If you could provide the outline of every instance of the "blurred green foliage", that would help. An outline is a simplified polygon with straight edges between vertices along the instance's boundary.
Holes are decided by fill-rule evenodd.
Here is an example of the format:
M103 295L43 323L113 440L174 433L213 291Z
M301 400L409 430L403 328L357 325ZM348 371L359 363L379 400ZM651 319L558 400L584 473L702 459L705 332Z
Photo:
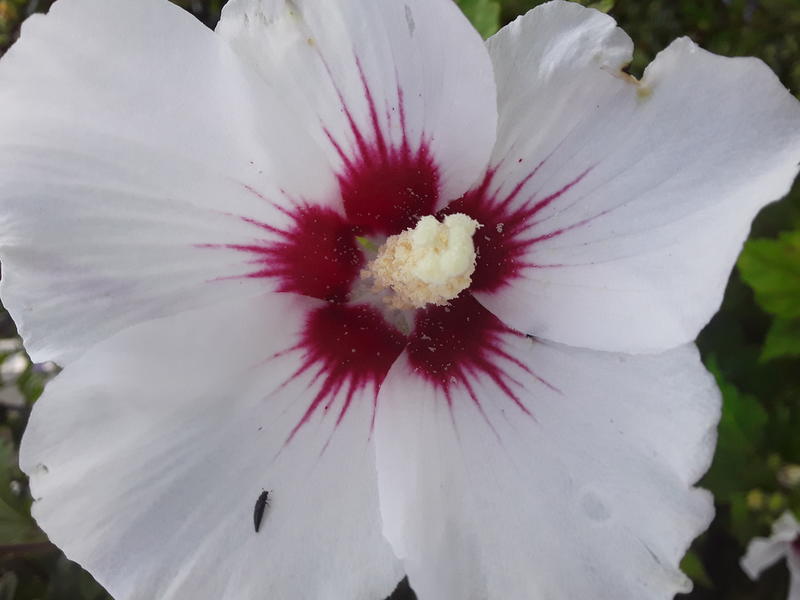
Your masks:
M768 360L790 356L800 356L800 229L782 233L776 240L762 239L749 241L739 260L739 268L743 278L754 289L756 300L761 308L775 317L767 335L761 356L762 360Z
M702 484L715 493L718 515L708 532L698 539L682 565L697 585L690 598L724 600L784 600L787 590L788 575L782 564L769 570L757 584L747 580L737 563L751 537L767 534L772 521L787 507L800 514L800 380L800 191L797 185L786 199L765 209L754 223L752 235L732 276L721 309L697 340L707 365L717 378L724 397L716 457ZM583 0L583 4L611 14L637 43L630 72L637 77L660 50L678 36L686 35L713 52L733 56L760 56L796 95L800 89L800 0ZM29 412L49 376L29 364L13 381L0 383L0 600L100 600L108 595L76 565L67 561L36 527L30 515L31 500L24 476L17 467L16 454ZM533 0L456 0L484 37L541 2ZM31 13L46 11L53 0L0 0L0 53L19 36L20 23ZM224 0L172 0L212 27L218 19ZM0 338L14 338L13 325L5 314L0 319ZM0 351L0 362L19 359L19 350ZM414 596L403 584L393 596L397 600ZM4 400L11 391L15 402Z
M493 0L457 0L457 3L481 35L486 38L496 33L500 26L501 7L500 2Z

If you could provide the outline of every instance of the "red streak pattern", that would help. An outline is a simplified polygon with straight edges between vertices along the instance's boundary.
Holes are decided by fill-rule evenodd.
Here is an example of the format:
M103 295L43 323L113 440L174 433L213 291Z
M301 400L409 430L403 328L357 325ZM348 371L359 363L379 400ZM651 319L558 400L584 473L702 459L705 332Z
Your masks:
M442 214L464 213L484 225L474 236L477 259L476 269L473 275L470 291L494 292L521 276L523 269L538 266L524 260L525 256L536 243L561 235L568 229L557 229L547 234L534 237L528 235L529 230L537 224L533 216L560 198L586 176L587 170L556 191L541 199L530 197L518 206L513 206L525 185L534 177L543 163L540 163L504 197L498 197L498 192L491 190L496 171L489 170L480 185L446 207Z
M417 149L412 149L407 133L402 91L398 86L397 93L398 114L402 140L399 145L392 145L382 129L375 100L359 63L365 96L368 105L370 132L365 133L356 122L347 106L341 102L354 140L354 156L347 153L341 143L328 134L331 142L342 160L343 169L338 177L344 208L351 224L358 227L365 233L391 235L413 226L420 217L432 214L438 200L439 173L426 140L422 138ZM388 111L389 123L392 111Z
M289 350L302 352L302 364L289 378L287 382L306 373L313 373L312 385L319 384L318 389L303 417L290 434L290 440L303 425L319 410L328 411L337 398L342 399L336 423L340 423L350 406L356 392L365 388L371 390L374 410L379 388L391 366L403 350L406 338L393 327L372 307L365 305L352 305L330 304L312 312L308 315L300 343Z
M314 205L296 207L291 211L284 211L294 219L293 227L283 230L249 219L245 220L277 236L278 240L269 240L247 244L228 244L223 247L251 254L252 258L248 263L258 265L255 270L243 276L249 278L269 278L277 280L277 291L295 293L325 300L344 302L364 263L363 256L357 245L353 228L339 215L332 210Z
M407 137L402 90L397 90L396 107L387 102L384 123L379 118L378 108L362 71L362 81L368 109L366 127L358 124L340 94L349 129L349 140L337 139L328 131L328 138L342 161L338 179L345 216L316 204L294 204L291 209L279 208L294 221L286 230L242 217L246 221L269 233L269 238L252 243L223 246L249 254L257 268L244 277L274 279L277 291L297 293L329 301L327 305L309 313L297 343L280 354L299 353L300 365L285 383L310 374L309 405L289 436L287 442L320 411L326 414L336 404L338 426L360 392L371 399L374 411L381 385L395 360L405 348L415 374L427 380L452 405L458 391L466 391L472 402L483 412L479 390L491 384L526 415L532 415L526 404L526 387L517 377L533 378L554 390L508 351L508 340L524 335L509 328L476 301L469 291L495 291L520 276L523 269L537 266L526 259L532 246L583 223L534 237L535 216L582 180L588 170L544 198L524 197L524 190L545 161L528 173L511 191L502 196L494 181L496 170L490 170L478 186L448 206L440 215L463 212L483 224L474 239L478 258L471 288L445 307L435 306L417 311L413 332L407 337L387 322L378 310L365 304L350 304L349 294L365 261L354 236L367 234L392 235L415 225L418 218L432 213L438 201L439 171L424 135L412 143ZM399 124L401 137L387 133Z
M422 146L415 154L406 148L391 154L382 154L377 147L365 149L354 164L347 165L345 175L339 177L344 206L350 222L366 233L392 235L414 226L419 218L433 213L438 197L437 174L426 146Z
M465 388L475 404L480 407L481 402L472 384L481 377L487 377L526 414L531 414L518 394L525 389L523 384L511 376L507 369L512 366L532 375L529 369L505 350L504 336L526 337L509 328L476 301L471 294L464 293L447 306L434 306L418 311L415 329L408 341L407 349L411 366L417 375L424 378L445 395L448 405L452 403L453 389Z

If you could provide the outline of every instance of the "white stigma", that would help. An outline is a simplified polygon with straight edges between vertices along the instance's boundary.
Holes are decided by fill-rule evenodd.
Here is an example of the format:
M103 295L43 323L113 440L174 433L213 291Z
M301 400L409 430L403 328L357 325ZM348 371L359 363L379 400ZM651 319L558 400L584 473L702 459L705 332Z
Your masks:
M430 303L443 306L470 285L476 259L473 237L480 224L464 214L451 214L440 223L434 216L424 216L414 228L388 238L378 252L377 257L362 271L362 276L374 279L376 291L390 289L394 292L387 300L392 307L400 309L420 308Z

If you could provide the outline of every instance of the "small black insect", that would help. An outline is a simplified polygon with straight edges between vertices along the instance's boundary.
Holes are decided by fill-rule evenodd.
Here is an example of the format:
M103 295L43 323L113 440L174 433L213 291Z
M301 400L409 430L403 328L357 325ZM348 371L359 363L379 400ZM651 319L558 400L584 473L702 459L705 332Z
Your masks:
M262 491L255 503L253 519L254 517L254 524L256 533L259 532L261 523L265 510L269 505L269 491Z

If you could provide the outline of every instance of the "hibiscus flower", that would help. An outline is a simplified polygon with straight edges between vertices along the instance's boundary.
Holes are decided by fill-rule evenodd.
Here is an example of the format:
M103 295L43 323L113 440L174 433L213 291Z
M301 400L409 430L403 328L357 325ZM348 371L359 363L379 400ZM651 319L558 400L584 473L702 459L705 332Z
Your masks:
M639 81L621 71L632 56L632 42L608 16L568 2L553 1L518 19L484 44L450 0L230 0L214 33L165 0L58 0L47 16L31 18L0 66L0 234L4 298L34 361L53 360L65 368L34 407L19 459L31 482L34 516L56 545L89 570L118 599L381 599L406 575L421 600L669 598L691 586L677 566L690 542L713 518L711 495L693 486L710 462L721 402L692 342L720 303L726 279L756 211L788 191L800 160L800 105L759 60L719 58L680 38L660 54Z
M758 579L762 572L784 558L790 571L790 585L787 600L800 600L800 525L791 512L787 511L772 524L772 535L768 538L754 538L748 546L746 554L741 560L741 567L752 580Z

